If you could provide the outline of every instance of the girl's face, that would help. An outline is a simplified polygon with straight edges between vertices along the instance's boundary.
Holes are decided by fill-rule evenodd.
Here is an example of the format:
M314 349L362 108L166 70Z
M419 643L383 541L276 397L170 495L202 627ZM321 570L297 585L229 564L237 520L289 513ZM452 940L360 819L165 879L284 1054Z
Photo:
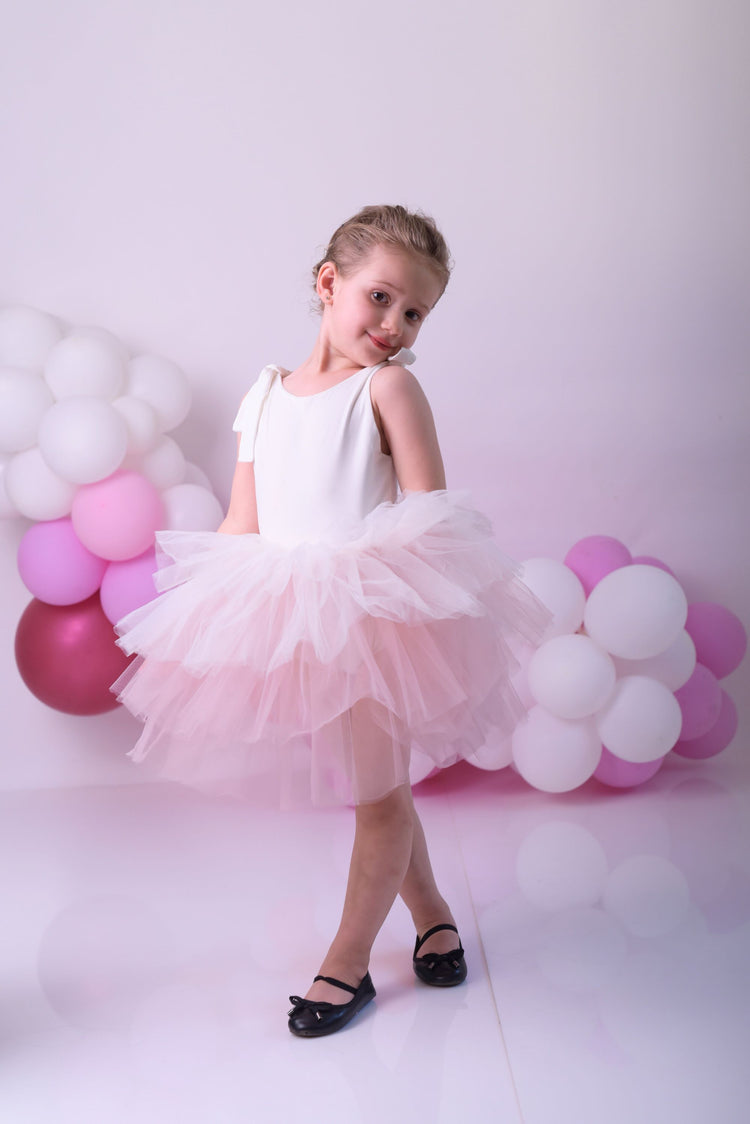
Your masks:
M393 357L402 348L411 347L418 335L422 324L442 292L442 284L436 272L427 261L418 255L390 247L377 246L345 276L331 262L322 266L318 278L318 292L323 302L323 321L321 332L334 352L353 364L366 367Z

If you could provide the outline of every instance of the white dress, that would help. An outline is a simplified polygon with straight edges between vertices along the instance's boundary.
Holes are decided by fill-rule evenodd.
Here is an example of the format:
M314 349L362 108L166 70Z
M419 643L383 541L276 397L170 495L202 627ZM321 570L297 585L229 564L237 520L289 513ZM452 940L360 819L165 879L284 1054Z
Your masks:
M488 521L459 494L445 491L399 495L391 458L383 453L370 399L370 382L378 367L363 369L333 387L308 397L295 396L284 386L281 367L266 366L241 405L234 426L240 433L239 460L253 460L260 534L228 535L205 532L162 532L157 535L161 567L156 580L164 595L118 622L121 648L138 656L115 685L122 702L146 722L132 757L156 759L162 775L193 785L241 795L273 780L282 804L360 803L378 800L408 780L411 747L429 755L438 767L446 766L509 734L525 712L509 680L517 665L507 642L517 636L534 643L541 636L549 615L517 577L517 567L496 549Z
M268 365L244 400L233 425L240 434L239 461L255 461L255 479L260 535L282 545L291 546L301 542L341 541L343 529L358 525L379 503L396 500L397 486L392 458L381 452L381 437L374 418L370 395L371 376L384 364L362 370L330 388L306 397L292 395L284 386L284 369Z

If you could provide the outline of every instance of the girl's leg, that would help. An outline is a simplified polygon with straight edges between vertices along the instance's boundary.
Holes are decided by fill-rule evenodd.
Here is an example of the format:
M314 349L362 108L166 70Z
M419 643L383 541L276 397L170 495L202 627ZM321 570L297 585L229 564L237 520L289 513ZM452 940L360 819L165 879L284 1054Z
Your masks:
M409 864L399 892L402 899L411 913L417 934L421 935L435 925L445 923L456 924L447 903L438 890L433 872L423 829L412 801L412 848ZM441 931L430 938L420 949L420 956L430 952L438 953L452 951L457 945L456 935L449 931Z
M412 859L415 820L410 786L406 784L396 789L381 801L357 806L355 835L346 894L340 925L321 967L320 974L333 977L357 987L368 969L372 945L404 881ZM306 997L313 1000L338 1004L348 1002L352 995L321 981L313 983Z

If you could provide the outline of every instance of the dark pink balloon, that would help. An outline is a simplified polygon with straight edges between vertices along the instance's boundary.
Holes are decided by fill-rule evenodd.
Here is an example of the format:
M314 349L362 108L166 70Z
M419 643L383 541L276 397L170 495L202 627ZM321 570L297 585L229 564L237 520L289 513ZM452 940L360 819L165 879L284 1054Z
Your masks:
M155 598L157 594L153 579L157 566L154 548L137 557L124 561L110 563L102 580L100 593L102 608L109 621L114 624L130 612Z
M608 786L619 788L630 788L643 784L654 776L662 766L664 757L645 763L633 763L618 758L604 746L599 764L594 773L595 779Z
M581 582L587 597L598 582L609 573L631 563L631 554L627 547L617 539L601 535L593 535L580 540L569 550L564 560L565 565L574 572Z
M35 599L27 607L21 617L16 631L15 646L16 660L21 677L31 692L45 704L66 713L81 715L99 714L115 708L118 704L109 687L128 665L130 659L116 646L114 631L102 610L97 593L86 600L72 606L54 606Z
M709 668L718 679L726 677L741 664L747 649L747 633L740 619L728 609L718 603L710 602L696 602L689 605L686 628L696 647L697 658L700 663Z
M632 564L649 565L664 571L676 578L676 575L672 569L665 563L659 559L646 555L641 556L634 556L632 559Z
M708 732L718 719L721 708L722 690L714 674L701 663L697 663L692 675L684 685L674 692L682 713L682 726L679 740L687 741L700 737Z
M689 740L679 740L673 748L674 752L684 757L696 760L706 759L716 755L728 747L734 738L738 727L738 713L734 702L727 692L721 690L721 705L718 717L715 722L705 734Z
M53 605L71 605L86 599L98 590L107 566L106 561L89 551L78 539L69 517L36 523L27 530L19 544L17 560L21 579L32 594L38 599Z

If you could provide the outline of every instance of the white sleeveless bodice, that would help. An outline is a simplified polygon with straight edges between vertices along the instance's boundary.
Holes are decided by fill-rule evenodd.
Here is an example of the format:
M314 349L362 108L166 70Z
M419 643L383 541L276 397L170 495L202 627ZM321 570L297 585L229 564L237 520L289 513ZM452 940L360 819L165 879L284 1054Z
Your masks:
M396 500L397 484L391 456L383 454L370 396L371 378L382 364L362 369L336 385L306 397L295 396L285 388L282 376L288 372L277 366L266 366L240 406L233 428L240 433L239 461L254 461L259 531L262 536L287 547L303 542L337 542L349 536L357 524L381 502Z

